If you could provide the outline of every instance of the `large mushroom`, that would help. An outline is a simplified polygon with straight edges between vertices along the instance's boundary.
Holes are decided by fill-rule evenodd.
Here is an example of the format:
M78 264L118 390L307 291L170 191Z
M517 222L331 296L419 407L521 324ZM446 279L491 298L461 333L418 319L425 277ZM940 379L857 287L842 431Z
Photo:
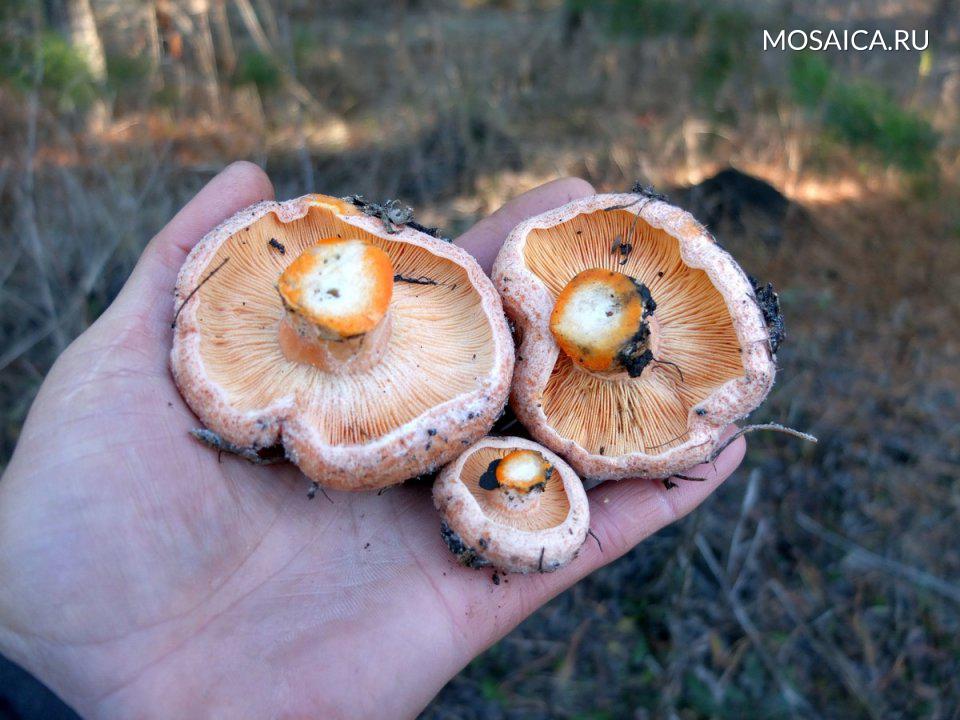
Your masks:
M488 437L479 441L441 471L433 487L434 503L442 518L441 533L445 542L461 563L471 567L491 566L504 572L553 572L575 557L589 530L589 505L582 483L570 466L549 450L529 440L513 437Z
M191 252L180 273L175 294L177 310L171 362L173 375L184 398L206 427L197 437L256 461L279 455L296 463L309 478L324 487L355 490L378 488L431 471L452 459L489 429L505 403L513 364L513 348L499 297L488 278L467 251L425 232L396 209L314 194L284 202L262 202L243 210L208 234Z
M493 276L507 312L516 325L519 346L510 405L534 438L567 459L587 483L631 477L665 478L712 458L727 424L748 414L761 403L774 383L776 347L752 282L735 261L690 214L646 192L588 196L523 222L512 231L495 262Z

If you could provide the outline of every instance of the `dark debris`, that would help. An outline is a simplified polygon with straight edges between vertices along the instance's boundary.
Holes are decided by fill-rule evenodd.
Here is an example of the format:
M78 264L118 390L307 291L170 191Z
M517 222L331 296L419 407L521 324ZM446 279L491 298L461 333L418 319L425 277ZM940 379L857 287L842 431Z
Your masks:
M275 445L261 448L237 446L225 440L211 430L204 428L196 428L189 431L190 435L204 444L218 451L236 455L254 464L261 465L273 464L286 461L286 456L282 445Z
M403 282L411 284L424 285L439 285L438 281L425 276L413 277L397 274L393 276L394 282Z
M638 194L650 199L665 202L669 202L667 195L658 192L650 185L644 185L642 182L638 181L631 187L630 192L634 194Z
M425 226L414 221L414 212L411 207L403 204L398 199L389 199L381 203L369 202L361 195L356 194L343 199L351 203L367 215L378 218L383 224L388 233L393 234L398 233L402 226L407 226L418 231L447 242L452 242L447 238L442 236L438 228Z
M478 481L479 487L485 490L495 490L500 486L496 476L496 470L500 463L500 459L496 459L491 462Z
M780 305L779 298L772 283L763 284L754 277L747 275L756 296L756 301L763 315L768 330L771 353L776 354L786 337L784 320Z
M442 521L440 530L442 538L449 549L457 558L461 565L472 568L480 568L489 566L489 561L487 560L475 550L466 544L456 532L451 529L447 523Z

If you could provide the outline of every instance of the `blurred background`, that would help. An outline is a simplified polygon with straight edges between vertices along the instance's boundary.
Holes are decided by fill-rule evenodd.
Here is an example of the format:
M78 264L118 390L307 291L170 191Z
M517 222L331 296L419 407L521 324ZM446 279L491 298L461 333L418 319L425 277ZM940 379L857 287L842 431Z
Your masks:
M207 180L232 159L247 158L266 167L282 199L309 191L397 198L418 208L418 220L455 235L514 195L561 175L579 175L603 190L624 190L639 178L694 212L752 273L777 285L788 323L778 386L754 420L783 422L820 436L816 447L779 435L752 435L744 467L697 512L555 600L454 678L424 713L424 718L960 718L960 192L960 8L951 0L708 2L704 0L370 0L350 2L291 0L4 0L0 5L0 469L6 464L33 396L55 357L111 302L147 240ZM924 51L821 53L762 51L762 29L928 29L930 42ZM0 719L73 717L42 686L0 658Z

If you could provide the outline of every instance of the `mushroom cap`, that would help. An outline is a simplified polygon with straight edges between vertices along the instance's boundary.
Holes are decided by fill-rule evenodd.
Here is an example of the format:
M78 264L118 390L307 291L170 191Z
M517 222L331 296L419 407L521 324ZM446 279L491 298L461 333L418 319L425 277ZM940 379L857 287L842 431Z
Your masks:
M284 202L261 202L242 210L205 236L190 253L179 274L175 295L177 315L171 357L172 374L185 400L206 427L234 446L256 450L279 445L309 478L328 488L351 490L376 489L436 469L484 434L501 411L507 396L513 364L513 347L498 294L475 260L461 248L404 225L391 232L384 222L337 198L311 194ZM305 250L323 238L356 238L385 252L397 274L390 303L391 333L382 357L374 366L356 372L328 373L308 363L290 361L281 349L277 332L285 311L277 286L281 273Z
M443 535L451 549L464 563L476 567L491 565L502 571L521 573L554 571L573 559L585 540L589 527L589 504L583 485L572 468L554 453L532 441L514 437L485 437L469 448L442 470L433 486L434 503L443 520ZM538 457L543 462L538 469L545 472L544 479L525 491L502 487L486 489L480 480L495 462L497 471L508 462L512 467L508 472L518 480L527 474L531 460Z
M509 317L516 325L519 348L511 391L511 406L534 438L567 459L590 487L600 481L633 477L667 477L709 459L726 425L748 414L762 402L775 381L775 362L765 321L750 280L736 262L690 214L661 200L633 193L596 195L577 200L527 220L513 229L494 263L493 276ZM651 314L657 330L655 358L636 378L623 373L602 377L576 365L558 344L549 326L559 297L578 274L594 268L620 272L647 287L657 309Z

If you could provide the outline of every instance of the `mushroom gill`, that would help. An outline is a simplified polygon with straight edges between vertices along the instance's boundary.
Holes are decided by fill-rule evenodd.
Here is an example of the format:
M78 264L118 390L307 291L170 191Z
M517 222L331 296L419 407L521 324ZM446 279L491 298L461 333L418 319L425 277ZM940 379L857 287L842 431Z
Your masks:
M226 393L228 402L240 411L257 410L279 397L292 396L298 408L331 445L367 444L433 408L477 387L478 379L489 373L493 363L493 333L477 292L462 267L419 246L381 237L344 222L322 205L315 205L301 218L284 223L272 211L224 241L207 265L210 269L223 266L200 287L197 320L202 329L200 351L211 379ZM342 372L327 372L312 363L293 361L278 342L285 309L276 285L283 271L309 248L327 238L358 239L387 253L395 275L389 314L391 327L375 363Z
M599 374L582 369L563 352L559 354L543 393L543 410L550 425L562 436L574 440L592 454L615 456L634 452L659 453L686 440L689 411L727 381L745 375L737 334L723 298L704 271L687 266L681 258L678 240L628 211L614 209L582 214L552 227L530 230L523 249L526 267L545 284L555 301L579 273L595 269L624 274L648 290L655 304L656 337L653 358L635 378L625 373Z
M519 492L507 486L497 487L482 487L482 479L492 465L511 455L517 455L518 451L512 448L481 446L466 457L460 472L460 480L469 490L485 515L492 521L501 525L527 531L541 531L561 525L567 517L570 509L570 503L564 488L563 480L559 472L554 472L552 468L545 474L543 483L526 492ZM520 452L530 453L535 451L525 450Z

